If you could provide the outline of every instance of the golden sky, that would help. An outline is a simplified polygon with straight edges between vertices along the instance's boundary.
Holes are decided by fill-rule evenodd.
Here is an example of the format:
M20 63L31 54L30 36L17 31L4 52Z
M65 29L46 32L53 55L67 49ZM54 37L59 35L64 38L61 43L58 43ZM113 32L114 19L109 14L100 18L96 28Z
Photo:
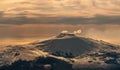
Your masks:
M6 14L10 14L12 15L25 14L27 16L36 16L33 14L52 14L54 16L80 16L91 17L99 14L100 15L120 15L120 0L0 0L0 11L3 11L5 15Z
M116 44L120 44L120 25L118 24L104 24L100 25L96 24L87 24L85 25L81 24L75 25L61 24L57 25L59 24L32 24L16 25L10 25L4 24L2 25L1 23L0 32L0 40L1 40L0 44L23 44L31 42L38 40L41 40L53 37L53 36L57 36L61 31L66 30L71 32L81 29L79 30L83 30L82 31L80 35L85 37L94 38L92 39L102 40L112 43Z
M61 23L82 24L80 23L84 24L95 23L95 24L99 23L97 24L102 23L102 24L107 23L111 24L112 23L119 24L120 22L119 17L120 19L120 0L0 0L0 24L24 24L28 23L28 24L32 23L36 24L54 23L56 24Z
M18 43L25 43L29 41L30 42L35 39L35 40L39 38L41 39L46 38L53 36L57 34L63 30L67 30L72 31L80 29L82 29L83 32L82 33L83 36L89 37L97 39L101 39L106 41L118 44L120 44L120 0L0 0L0 39L2 42L2 44L13 43L13 42Z

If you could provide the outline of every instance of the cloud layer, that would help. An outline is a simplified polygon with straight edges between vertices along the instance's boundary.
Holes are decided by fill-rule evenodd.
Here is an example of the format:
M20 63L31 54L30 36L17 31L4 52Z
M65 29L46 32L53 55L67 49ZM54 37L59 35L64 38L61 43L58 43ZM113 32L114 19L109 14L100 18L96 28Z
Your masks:
M81 36L88 37L100 40L102 40L117 44L120 44L120 25L115 24L99 25L99 26L94 24L90 24L84 25L83 24L79 25L75 25L61 24L57 25L59 24L29 24L19 25L15 25L1 24L0 27L0 39L2 43L6 43L10 44L7 42L13 42L10 40L13 40L19 43L21 42L19 41L24 42L24 41L28 42L32 42L31 41L44 39L58 35L61 31L66 32L70 31L69 32L71 33L72 32L79 34L79 32ZM79 29L81 30L78 30Z
M7 13L11 14L20 13L24 11L27 11L37 13L55 13L57 15L69 15L73 12L74 12L80 16L83 16L87 14L88 15L89 13L89 17L91 14L91 16L97 14L102 14L113 15L117 15L119 14L120 16L120 7L119 9L120 5L120 0L41 0L43 1L39 0L19 0L21 1L15 0L1 0L0 5L1 5L1 9L0 10L2 10L6 12ZM73 16L75 16L74 13ZM24 13L27 14L29 13ZM59 13L61 14L58 14Z
M25 16L15 17L10 17L12 18L8 17L2 17L0 19L0 23L3 24L120 24L120 16L109 16L97 15L94 17L89 17L91 18L85 17L67 17L63 16L65 17L61 16L55 16L45 15L41 14L40 17L34 17L30 18ZM2 16L2 14L0 15Z
M82 24L91 23L120 23L119 18L120 20L120 0L18 0L1 0L0 5L0 23L10 23L15 24L32 23L66 23L76 24L84 23Z

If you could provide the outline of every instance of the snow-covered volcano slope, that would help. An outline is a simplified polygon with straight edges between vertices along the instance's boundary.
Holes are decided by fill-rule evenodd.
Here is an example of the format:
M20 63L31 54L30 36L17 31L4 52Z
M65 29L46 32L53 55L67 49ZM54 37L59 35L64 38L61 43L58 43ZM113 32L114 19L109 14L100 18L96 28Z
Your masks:
M120 46L111 44L103 41L93 40L95 39L81 37L75 34L71 33L60 33L59 35L47 40L34 42L29 44L23 45L10 46L6 46L3 50L0 50L0 70L38 70L38 69L34 69L36 68L36 65L39 69L39 70L43 70L45 69L40 69L41 68L41 64L43 66L47 64L50 64L53 69L54 70L72 70L70 69L77 70L98 70L110 70L110 68L115 68L112 70L119 70L120 68L120 54L119 49L120 51ZM107 69L102 69L105 68Z
M55 70L70 70L72 69L72 65L70 60L63 57L58 57L57 55L57 57L46 52L44 52L35 48L32 47L34 46L26 45L18 45L14 46L6 46L6 49L1 51L0 52L0 70L50 70L52 69L51 68ZM50 68L50 69L45 69L46 66Z
M74 57L81 56L88 54L88 53L101 52L110 51L108 52L112 51L110 52L116 51L119 47L117 45L113 45L109 43L103 42L105 41L100 41L94 40L90 38L87 38L81 37L71 33L60 33L59 35L51 39L40 42L31 43L31 45L33 45L37 48L43 51L48 52L54 55L67 57L69 58L70 56L70 58Z

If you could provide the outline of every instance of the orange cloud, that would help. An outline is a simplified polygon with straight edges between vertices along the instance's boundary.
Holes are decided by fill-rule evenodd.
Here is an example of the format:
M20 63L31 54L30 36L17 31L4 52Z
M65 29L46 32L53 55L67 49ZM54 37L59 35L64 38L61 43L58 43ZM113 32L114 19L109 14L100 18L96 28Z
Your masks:
M55 24L26 24L22 25L0 25L0 40L8 40L8 42L10 38L11 39L16 40L16 39L20 41L20 40L24 42L24 39L26 43L27 41L30 42L33 40L38 40L38 39L40 40L46 38L52 37L55 36L61 32L61 31L66 30L71 32L75 31L79 29L80 29L83 31L79 34L82 36L93 38L98 40L102 40L113 43L118 44L120 44L120 25L114 24L104 24L99 26L94 24L88 24L86 25L80 24L76 26L76 25L60 24L59 25Z
M25 13L27 14L29 12L34 12L42 14L47 14L45 13L49 14L47 13L51 14L55 14L59 16L82 16L91 17L97 14L102 15L120 15L120 0L41 0L43 1L37 0L19 0L21 1L15 0L1 0L0 5L0 10L4 11L8 13L12 13L13 15L13 11L15 14L15 12L20 13L24 11L29 11Z

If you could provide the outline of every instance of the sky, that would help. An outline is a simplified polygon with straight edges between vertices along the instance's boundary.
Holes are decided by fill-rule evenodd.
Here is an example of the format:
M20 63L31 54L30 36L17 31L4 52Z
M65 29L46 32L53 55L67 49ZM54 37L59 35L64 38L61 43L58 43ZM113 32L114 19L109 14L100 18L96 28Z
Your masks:
M21 44L31 42L35 40L38 40L51 37L59 33L64 30L72 31L81 29L82 31L81 35L86 37L90 37L96 39L101 39L111 43L120 44L120 0L0 0L0 40L2 41L0 44Z

